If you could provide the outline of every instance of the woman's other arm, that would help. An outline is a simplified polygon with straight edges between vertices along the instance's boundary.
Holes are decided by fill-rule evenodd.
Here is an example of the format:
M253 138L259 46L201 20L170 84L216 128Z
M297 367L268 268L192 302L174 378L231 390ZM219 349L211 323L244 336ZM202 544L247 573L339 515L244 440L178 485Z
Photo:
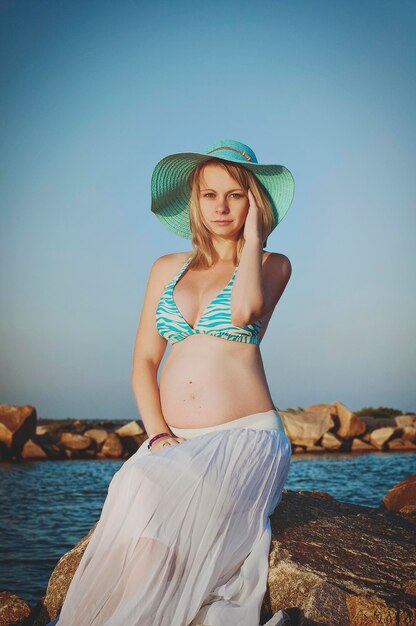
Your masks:
M231 313L232 323L239 326L247 325L271 315L285 288L290 278L292 269L290 261L285 255L276 253L269 253L265 262L263 262L262 227L261 212L250 189L248 190L249 208L244 227L244 237L245 241L239 263L239 269L233 286L231 302Z
M233 287L231 304L232 318L232 323L241 326L250 324L271 314L284 291L291 276L292 268L290 261L284 254L270 252L264 262L261 239L246 241L240 258L239 269Z
M169 269L168 254L157 259L151 267L136 335L133 353L132 379L132 386L137 406L149 438L161 432L170 432L169 428L163 417L160 400L160 393L157 381L157 374L159 366L165 352L167 341L158 334L155 320L157 304L166 284L169 280L168 275Z

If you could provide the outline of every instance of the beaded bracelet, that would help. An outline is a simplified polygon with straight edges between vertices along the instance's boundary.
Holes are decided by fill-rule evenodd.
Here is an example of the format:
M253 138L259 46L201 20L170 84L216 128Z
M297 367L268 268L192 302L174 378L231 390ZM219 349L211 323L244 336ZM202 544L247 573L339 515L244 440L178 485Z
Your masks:
M148 444L148 449L150 449L153 442L162 437L167 436L173 436L169 433L160 433L151 438Z

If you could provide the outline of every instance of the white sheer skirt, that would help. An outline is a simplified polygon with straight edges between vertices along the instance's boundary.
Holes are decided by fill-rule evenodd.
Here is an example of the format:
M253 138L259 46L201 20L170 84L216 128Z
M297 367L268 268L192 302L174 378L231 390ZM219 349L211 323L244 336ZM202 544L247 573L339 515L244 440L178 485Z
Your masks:
M152 452L147 449L148 438L112 477L100 518L72 580L58 620L49 623L64 626L258 626L261 607L267 584L271 530L269 517L280 501L290 463L291 445L277 412L273 410L254 414L206 429L171 429L174 434L185 437L187 441Z

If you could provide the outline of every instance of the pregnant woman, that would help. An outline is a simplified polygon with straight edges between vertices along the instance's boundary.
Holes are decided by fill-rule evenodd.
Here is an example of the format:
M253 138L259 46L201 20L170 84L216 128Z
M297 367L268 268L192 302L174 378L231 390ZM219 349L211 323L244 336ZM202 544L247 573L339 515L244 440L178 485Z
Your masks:
M267 584L271 535L270 516L278 505L290 465L291 446L270 394L259 348L270 319L290 277L292 264L284 254L264 251L268 236L285 215L294 197L293 175L282 165L261 165L250 147L235 140L221 140L201 153L180 153L167 156L156 165L152 177L152 211L169 230L192 241L192 251L164 255L153 261L142 308L133 354L132 387L148 438L113 476L99 520L73 578L57 622L61 626L259 626L260 612ZM288 615L281 609L267 622L271 626L287 623ZM168 343L170 348L158 382L157 374Z

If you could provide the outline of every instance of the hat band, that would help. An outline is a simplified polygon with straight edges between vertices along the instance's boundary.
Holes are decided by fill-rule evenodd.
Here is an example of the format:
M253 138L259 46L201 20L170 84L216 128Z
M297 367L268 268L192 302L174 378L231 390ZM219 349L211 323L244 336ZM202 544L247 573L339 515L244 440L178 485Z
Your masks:
M232 150L239 153L244 156L245 159L249 161L252 161L250 155L243 151L241 151L233 147L227 146L222 146L213 149L205 154L210 154L218 150L223 150L225 149Z

